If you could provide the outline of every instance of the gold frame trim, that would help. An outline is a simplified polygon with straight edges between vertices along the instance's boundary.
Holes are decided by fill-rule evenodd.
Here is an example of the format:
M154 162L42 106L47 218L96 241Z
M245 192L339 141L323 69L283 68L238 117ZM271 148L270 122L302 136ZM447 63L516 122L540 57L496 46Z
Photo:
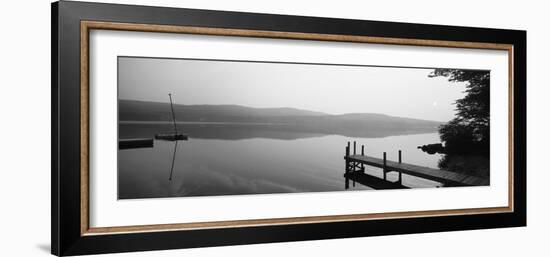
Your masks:
M80 106L81 110L80 119L80 174L81 178L80 191L81 212L80 219L80 230L82 236L110 234L184 230L223 228L316 223L372 220L398 218L408 218L438 216L483 214L514 212L514 198L513 135L513 53L514 49L512 44L502 44L471 42L448 41L361 36L273 31L198 27L162 25L90 21L80 21ZM359 214L299 217L241 220L199 222L109 227L89 227L89 220L89 33L91 29L172 33L210 35L272 38L363 43L461 48L504 50L508 51L509 81L509 136L509 169L508 206L498 207L459 209Z

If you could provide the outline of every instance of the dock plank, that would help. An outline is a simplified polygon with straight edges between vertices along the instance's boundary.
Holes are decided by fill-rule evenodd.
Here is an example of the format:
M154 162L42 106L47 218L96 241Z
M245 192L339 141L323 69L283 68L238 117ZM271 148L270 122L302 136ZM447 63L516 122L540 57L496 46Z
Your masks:
M435 169L406 163L402 163L386 160L386 170L395 171L410 175L435 181L448 185L457 186L470 186L489 185L489 180L482 178L470 175L444 170ZM350 155L345 157L345 159L352 162L356 162L380 168L384 168L384 161L383 159L362 155Z

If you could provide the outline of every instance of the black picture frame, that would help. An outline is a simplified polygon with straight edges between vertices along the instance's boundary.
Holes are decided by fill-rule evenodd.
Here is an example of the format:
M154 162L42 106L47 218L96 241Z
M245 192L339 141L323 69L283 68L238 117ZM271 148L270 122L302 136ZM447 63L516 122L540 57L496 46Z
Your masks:
M94 3L62 1L52 3L52 64L51 88L52 92L52 108L51 217L51 253L57 255L74 255L232 245L386 235L511 227L526 226L526 31L371 21L233 12ZM81 24L82 20L128 23L239 29L379 37L409 39L513 44L513 170L513 194L514 208L512 212L463 215L446 215L425 217L377 219L372 220L218 228L166 231L81 235L81 151L80 69Z

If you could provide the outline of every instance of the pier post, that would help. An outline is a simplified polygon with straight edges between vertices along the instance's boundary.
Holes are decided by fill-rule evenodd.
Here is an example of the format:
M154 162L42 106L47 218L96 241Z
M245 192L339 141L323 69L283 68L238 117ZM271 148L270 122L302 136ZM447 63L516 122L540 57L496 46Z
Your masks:
M365 148L363 144L361 147L361 156L364 156L364 148ZM361 172L363 172L364 174L365 170L364 165L365 164L361 163Z
M383 152L383 179L385 180L387 179L386 172L386 152Z
M350 143L348 140L345 152L345 173L348 173L349 169L349 162L348 157L350 154Z
M402 161L402 152L400 149L398 152L398 162L401 163Z
M399 172L398 181L399 184L402 185L402 172Z
M349 169L349 162L347 158L345 160L345 173L348 173Z
M398 152L398 162L401 163L402 163L402 152L400 149ZM402 184L402 172L399 172L398 181L399 184Z

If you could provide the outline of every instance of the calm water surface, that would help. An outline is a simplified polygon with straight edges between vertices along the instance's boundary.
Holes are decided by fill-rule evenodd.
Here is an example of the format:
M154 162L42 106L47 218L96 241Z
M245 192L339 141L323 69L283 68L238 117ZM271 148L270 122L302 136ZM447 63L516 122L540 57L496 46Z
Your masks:
M197 125L189 125L181 129L190 134L190 139L186 141L172 142L155 140L153 148L128 149L118 151L118 166L119 199L163 197L203 196L278 193L341 191L345 190L344 165L344 155L347 142L356 140L358 145L365 144L365 154L382 158L382 152L387 152L389 160L397 160L398 149L403 151L403 162L435 168L441 155L428 155L415 147L421 145L439 142L438 133L392 136L381 138L353 138L337 135L322 135L263 130L252 127L241 128L208 127L196 128ZM143 126L136 124L120 125L119 132L122 138L149 137L167 128L157 128L153 125ZM403 175L403 185L416 188L440 186L438 183L414 177ZM382 178L381 169L366 166L366 173ZM348 190L369 190L369 187L357 183ZM389 180L395 181L398 174L388 173ZM175 148L176 150L173 172L170 173ZM225 133L215 133L218 129Z

